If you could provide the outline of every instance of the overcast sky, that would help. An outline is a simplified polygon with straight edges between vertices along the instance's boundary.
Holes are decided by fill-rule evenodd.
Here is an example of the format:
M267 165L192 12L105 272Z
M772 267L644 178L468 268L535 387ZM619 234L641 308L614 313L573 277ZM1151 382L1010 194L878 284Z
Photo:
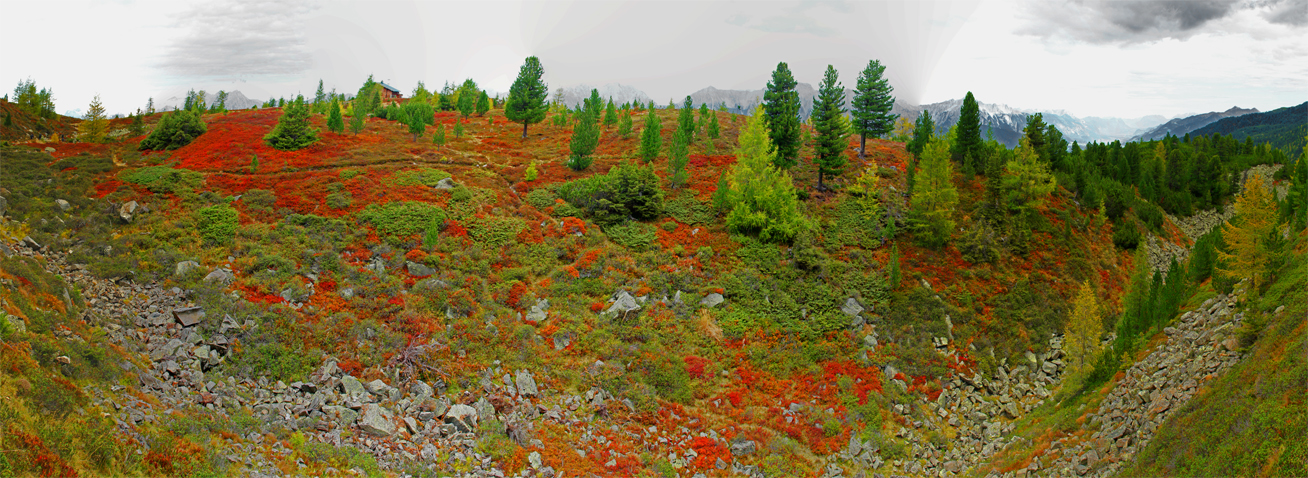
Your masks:
M370 73L407 93L421 80L430 88L470 77L492 92L506 92L526 56L540 56L549 87L619 83L638 88L661 103L711 85L723 89L762 89L779 61L786 61L799 81L817 85L827 63L835 66L849 87L870 58L882 61L898 98L914 105L959 98L971 90L980 101L1033 109L1061 109L1078 116L1175 116L1244 106L1267 110L1308 101L1308 0L1195 0L1173 1L1019 0L925 2L879 1L542 1L404 2L208 0L2 1L6 27L0 30L0 84L7 92L23 78L54 89L57 111L81 111L97 93L111 113L128 113L146 102L183 94L187 89L238 90L255 99L313 93L319 79L341 92L354 92Z

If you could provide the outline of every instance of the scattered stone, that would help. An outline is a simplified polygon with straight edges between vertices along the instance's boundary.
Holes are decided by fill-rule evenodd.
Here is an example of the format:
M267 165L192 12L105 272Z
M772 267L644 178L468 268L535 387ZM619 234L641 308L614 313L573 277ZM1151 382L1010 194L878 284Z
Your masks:
M56 206L60 209L61 212L65 212L69 210L72 206L69 202L63 199L56 199L55 202Z
M184 327L191 327L197 325L204 316L205 313L202 307L190 307L188 308L174 309L172 312L173 316L178 323Z
M128 223L132 222L133 218L139 207L139 204L135 201L130 201L118 207L118 217Z
M182 276L200 267L198 263L194 261L184 261L176 264L174 276Z
M457 188L458 184L453 181L452 178L447 177L440 180L433 188L438 189L447 190Z
M436 273L436 271L430 267L422 264L410 261L406 261L405 267L409 274L415 277L427 277Z
M757 446L755 442L751 440L738 439L731 442L730 450L733 456L741 456L753 454L757 451Z
M209 283L217 282L226 285L230 285L235 279L235 275L229 270L221 268L216 268L203 279L204 282Z
M725 301L724 297L720 294L716 293L711 293L706 296L700 301L700 305L707 308L712 308L719 305Z
M849 297L841 308L843 313L852 317L858 317L865 309L854 297Z
M531 374L525 370L521 370L517 372L515 379L517 391L522 395L532 397L538 394L537 384Z
M445 414L445 423L452 425L461 433L468 433L475 430L478 422L478 411L472 407L464 404L456 404L451 406Z
M393 414L389 410L382 406L370 403L363 405L358 419L358 423L361 429L366 432L376 436L387 437L393 435L396 430Z
M615 295L613 303L604 313L612 315L629 313L640 309L640 305L637 304L636 299L625 290L621 290Z

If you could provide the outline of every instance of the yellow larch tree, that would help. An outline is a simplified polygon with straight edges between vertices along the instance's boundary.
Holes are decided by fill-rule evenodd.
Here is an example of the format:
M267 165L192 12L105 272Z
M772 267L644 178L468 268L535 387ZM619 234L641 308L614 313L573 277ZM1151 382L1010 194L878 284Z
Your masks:
M1223 239L1227 246L1226 250L1217 250L1220 263L1217 267L1220 271L1236 278L1248 278L1252 284L1251 290L1257 291L1269 273L1268 268L1276 252L1272 246L1273 238L1277 228L1277 203L1272 191L1260 174L1254 173L1246 180L1243 190L1235 200L1235 216L1223 226Z
M1073 311L1066 329L1064 350L1069 355L1071 372L1075 376L1081 376L1088 370L1100 348L1100 337L1103 330L1100 307L1094 288L1086 280L1082 285L1073 305Z

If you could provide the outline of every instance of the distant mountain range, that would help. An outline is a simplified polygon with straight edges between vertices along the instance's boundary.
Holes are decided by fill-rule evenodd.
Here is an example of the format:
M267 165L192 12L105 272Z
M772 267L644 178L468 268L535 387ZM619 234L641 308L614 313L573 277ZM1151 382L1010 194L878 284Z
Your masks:
M250 99L244 95L238 90L229 91L225 104L225 108L229 110L246 109L263 104L263 101ZM156 111L163 111L179 109L185 104L185 96L173 96L166 99L154 102ZM206 92L206 104L212 103L217 95L216 91L211 92Z
M1242 109L1238 107L1233 107L1223 112L1213 112L1173 119L1141 134L1133 136L1130 140L1151 140L1160 139L1168 135L1182 136L1221 119L1246 115L1252 113L1258 113L1258 109Z
M642 91L630 86L615 83L611 83L600 87L596 87L589 85L577 85L565 88L558 88L551 94L550 101L560 100L564 104L570 107L575 107L581 104L583 99L589 98L592 89L597 89L600 97L606 100L611 99L619 105L633 101L638 101L647 105L652 99Z
M1255 143L1269 143L1272 147L1280 149L1292 158L1301 156L1305 146L1305 135L1308 135L1308 101L1295 106L1279 108L1268 112L1247 114L1233 117L1222 118L1190 132L1191 136L1218 134L1229 135L1243 141L1247 137L1252 137Z

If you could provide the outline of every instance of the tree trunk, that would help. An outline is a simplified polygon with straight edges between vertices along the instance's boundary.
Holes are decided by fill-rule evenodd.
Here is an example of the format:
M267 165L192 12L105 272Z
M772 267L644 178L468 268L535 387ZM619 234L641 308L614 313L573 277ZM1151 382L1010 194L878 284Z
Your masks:
M861 160L865 159L866 141L866 133L860 133L860 138L859 159Z
M525 140L527 137L527 131L528 123L524 121L523 126L524 124L524 127L522 137Z

